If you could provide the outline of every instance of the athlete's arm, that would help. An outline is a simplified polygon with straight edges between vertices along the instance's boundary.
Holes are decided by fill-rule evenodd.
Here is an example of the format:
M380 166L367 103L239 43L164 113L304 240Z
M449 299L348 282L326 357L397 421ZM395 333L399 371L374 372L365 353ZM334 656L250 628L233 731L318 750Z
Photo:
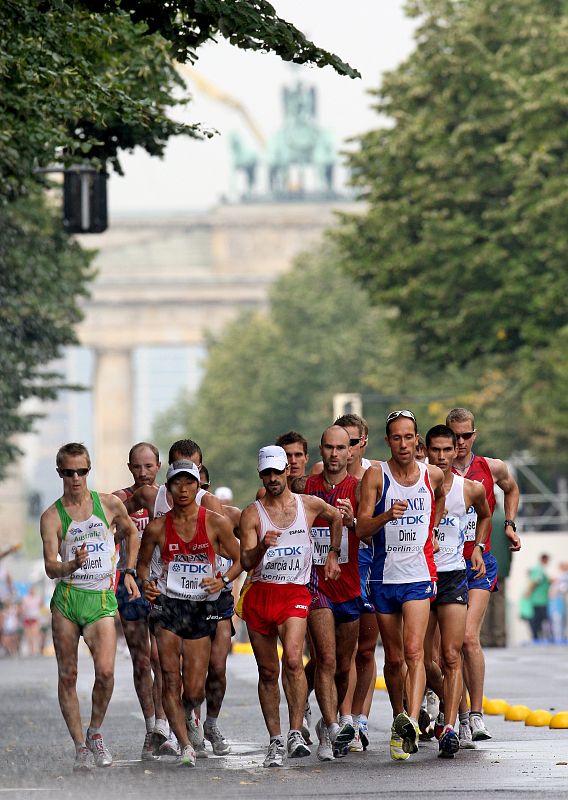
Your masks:
M473 506L477 516L475 542L471 557L471 564L475 572L476 579L484 577L486 570L482 549L474 546L478 544L484 544L488 537L491 525L491 512L487 501L485 488L482 483L475 482L465 479L464 482L464 497L466 508Z
M155 580L149 580L152 555L156 546L162 549L165 538L165 517L159 517L148 524L144 530L140 544L136 569L138 578L141 580L144 594L147 600L153 601L160 595Z
M289 484L290 490L294 493L304 493L307 480L307 476L301 476L292 479Z
M218 497L207 491L201 498L201 505L208 510L216 513L222 516L224 515L224 510L221 502Z
M444 486L444 475L441 469L436 466L428 464L426 465L431 485L434 491L435 506L434 513L434 527L437 527L444 515L445 509L445 500L446 496Z
M307 515L307 520L310 530L315 519L319 516L329 522L330 532L330 549L327 556L324 569L324 576L326 580L335 580L339 578L341 574L341 569L338 562L338 552L341 547L343 522L340 510L328 504L321 498L309 495L301 495ZM337 550L331 550L332 546Z
M248 572L256 567L261 561L269 547L276 544L278 536L277 532L273 531L267 531L262 541L259 540L260 524L260 519L255 505L251 503L243 512L241 516L240 527L240 558L241 568Z
M111 527L115 530L115 540L125 540L127 547L127 561L126 568L131 569L135 569L139 546L139 538L138 531L134 523L130 517L123 502L113 494L100 495L105 510L110 510L111 520ZM124 585L132 599L139 597L140 593L135 579L133 575L127 573L124 577Z
M515 520L518 510L520 494L518 485L510 473L506 464L501 459L485 458L493 476L494 482L501 488L504 493L504 512L506 520ZM510 541L510 549L518 552L521 548L521 542L520 538L510 525L505 526L505 534Z
M147 510L151 518L153 517L154 505L158 490L156 486L145 486L140 487L131 495L122 501L127 509L128 514L133 514L142 509Z
M224 575L231 581L239 577L242 571L240 560L240 552L239 543L233 533L231 523L225 516L210 512L206 518L207 533L216 552L221 555L225 555L234 562ZM201 584L211 594L221 590L225 585L221 576L211 578L207 577L202 580Z
M310 474L311 475L317 475L322 473L323 471L323 461L319 461L314 463L311 469Z
M359 539L369 538L388 522L402 516L406 509L406 503L397 501L385 512L377 516L374 515L376 505L382 494L382 468L370 467L366 471L360 483L360 499L358 507L356 533Z
M51 505L42 515L40 521L40 532L43 544L43 556L46 575L51 579L67 577L80 568L88 557L87 546L84 544L76 550L75 557L69 561L63 562L58 559L61 524L59 516L55 507Z

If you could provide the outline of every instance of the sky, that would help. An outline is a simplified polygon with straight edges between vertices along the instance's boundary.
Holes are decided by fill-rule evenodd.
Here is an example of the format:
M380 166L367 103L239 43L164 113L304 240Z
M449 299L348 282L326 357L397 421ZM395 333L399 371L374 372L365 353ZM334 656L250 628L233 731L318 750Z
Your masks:
M283 86L301 80L318 87L319 124L332 131L338 150L345 146L344 141L377 125L378 116L371 108L372 98L368 92L379 86L382 73L400 63L412 50L414 21L404 16L402 0L323 0L271 0L278 15L293 23L319 46L337 54L361 72L363 78L354 80L337 75L332 68L300 67L282 61L275 55L239 50L222 39L201 48L196 68L204 78L226 94L243 104L267 137L279 128L282 119L280 94ZM112 175L109 187L109 215L195 210L210 208L231 191L231 159L228 142L231 131L238 131L250 145L254 142L238 112L209 98L195 87L191 86L192 101L187 107L177 106L173 117L189 123L199 122L220 132L212 139L197 141L184 137L177 137L169 143L163 160L149 156L139 149L120 158L126 176Z

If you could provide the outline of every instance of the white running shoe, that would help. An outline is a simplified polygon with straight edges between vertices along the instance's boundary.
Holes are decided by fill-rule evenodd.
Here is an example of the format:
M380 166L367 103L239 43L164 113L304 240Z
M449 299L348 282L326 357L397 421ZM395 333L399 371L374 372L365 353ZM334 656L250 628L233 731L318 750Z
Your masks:
M311 752L305 741L301 732L297 730L293 730L288 732L287 743L287 754L289 758L301 758L309 756Z
M468 721L460 721L459 726L459 737L460 749L475 749L475 745L472 738L472 734L470 726Z
M353 726L355 731L355 735L352 741L349 746L349 752L363 752L364 750L361 740L359 732L359 721L354 720Z
M195 752L193 748L190 743L190 745L185 746L181 752L177 757L176 762L176 766L185 767L195 767L196 761L196 756Z
M303 736L306 744L311 745L312 743L310 731L312 718L312 714L310 706L308 701L306 701L303 720L301 730Z
M195 752L197 758L207 758L207 752L205 746L203 725L200 720L196 717L194 710L192 710L190 715L186 715L186 725L189 738Z
M231 750L229 743L216 725L207 725L207 721L204 725L204 737L211 743L214 754L220 756L228 754Z
M141 760L146 761L155 760L156 756L154 751L154 747L153 742L154 740L152 731L147 731L145 736L142 750L141 755Z
M159 750L163 744L167 741L170 734L169 725L167 721L168 720L156 718L153 734L153 745L156 756Z
M90 752L88 748L84 745L76 749L76 754L73 766L73 771L75 772L90 771L92 766L90 756Z
M159 756L174 757L178 757L181 752L177 739L172 731L168 737L161 745L156 752Z
M91 737L87 736L86 743L87 748L93 753L94 761L96 767L107 767L111 765L113 760L109 750L105 747L102 735L98 733Z
M316 725L316 732L319 742L317 750L317 758L321 761L334 761L334 756L333 749L328 729L323 720L321 718Z
M439 698L433 690L429 689L426 692L426 710L429 715L432 722L436 721L439 711Z
M492 738L485 725L483 715L477 712L474 713L470 712L470 724L472 735L472 741L477 741L488 740Z
M270 743L267 754L263 763L263 767L269 768L274 767L279 767L283 766L284 758L286 754L286 747L281 739L276 739Z

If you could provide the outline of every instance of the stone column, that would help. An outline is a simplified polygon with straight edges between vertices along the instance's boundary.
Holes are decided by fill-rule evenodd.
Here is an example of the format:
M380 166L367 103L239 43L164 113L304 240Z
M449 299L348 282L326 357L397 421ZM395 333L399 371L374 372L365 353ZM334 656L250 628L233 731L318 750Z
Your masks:
M111 492L128 485L131 478L126 466L129 450L133 443L133 368L130 348L103 348L95 350L94 412L95 440L94 464L96 471L96 489L105 492Z

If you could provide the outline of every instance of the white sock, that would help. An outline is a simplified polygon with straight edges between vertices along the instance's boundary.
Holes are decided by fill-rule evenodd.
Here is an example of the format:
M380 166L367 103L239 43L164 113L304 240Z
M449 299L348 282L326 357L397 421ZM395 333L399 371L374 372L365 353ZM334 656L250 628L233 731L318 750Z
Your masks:
M340 726L347 724L353 724L353 719L352 715L348 714L344 714L346 715L340 715L339 722Z
M88 738L92 739L94 735L99 734L100 734L100 728L95 728L89 727L87 730L87 738Z
M327 726L328 732L331 740L332 739L333 740L336 736L339 731L340 727L338 724L334 722Z
M153 716L146 718L145 719L146 732L149 733L153 732L155 726L156 720L156 718L154 714Z

